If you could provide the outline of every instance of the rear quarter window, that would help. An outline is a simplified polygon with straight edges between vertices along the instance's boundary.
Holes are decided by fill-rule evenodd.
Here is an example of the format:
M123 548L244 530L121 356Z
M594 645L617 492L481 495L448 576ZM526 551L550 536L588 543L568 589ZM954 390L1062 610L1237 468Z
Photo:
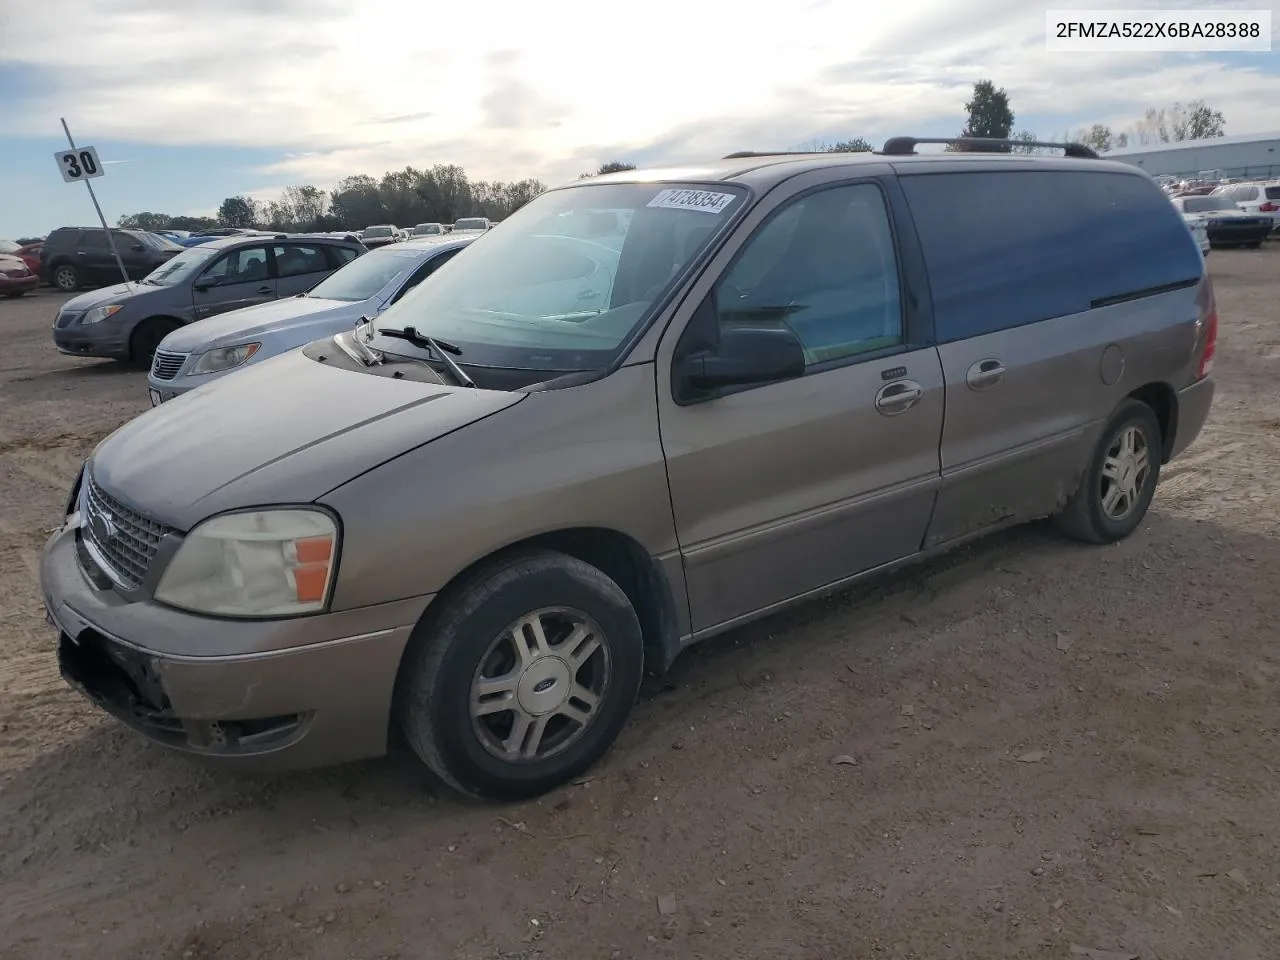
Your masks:
M1268 186L1264 188L1266 199L1274 201L1280 200L1280 186Z
M1198 248L1178 211L1156 184L1140 174L1049 170L908 175L901 178L926 260L938 341L949 342L1088 310L1091 304L1130 296L1197 279L1204 269Z

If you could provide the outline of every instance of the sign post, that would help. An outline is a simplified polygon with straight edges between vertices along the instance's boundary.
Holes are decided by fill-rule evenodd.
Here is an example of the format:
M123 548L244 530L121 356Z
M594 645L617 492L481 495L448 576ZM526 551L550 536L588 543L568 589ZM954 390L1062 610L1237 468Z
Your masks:
M131 282L117 247L113 233L106 221L90 180L105 175L95 147L89 146L77 148L64 117L60 119L70 147L70 151L60 151L54 155L64 182L84 182L103 228L108 243L126 286L132 292Z

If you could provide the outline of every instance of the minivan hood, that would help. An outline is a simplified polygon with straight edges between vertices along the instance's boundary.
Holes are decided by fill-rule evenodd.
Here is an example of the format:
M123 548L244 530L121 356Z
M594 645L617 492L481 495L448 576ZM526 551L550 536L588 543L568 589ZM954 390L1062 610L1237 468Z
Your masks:
M213 514L232 509L269 504L310 502L359 475L395 457L523 400L528 394L437 385L336 369L291 351L163 403L132 420L102 441L92 455L90 468L94 481L114 496L160 522L184 531Z
M129 286L121 283L87 292L74 297L64 303L61 310L65 312L79 312L88 310L101 305L113 302L120 302L161 292L168 288L134 282Z
M283 331L295 326L309 326L327 319L335 320L350 314L352 327L368 301L351 302L303 297L290 297L225 313L184 326L168 334L158 347L162 350L186 353L249 341L266 333ZM323 336L323 331L310 339Z

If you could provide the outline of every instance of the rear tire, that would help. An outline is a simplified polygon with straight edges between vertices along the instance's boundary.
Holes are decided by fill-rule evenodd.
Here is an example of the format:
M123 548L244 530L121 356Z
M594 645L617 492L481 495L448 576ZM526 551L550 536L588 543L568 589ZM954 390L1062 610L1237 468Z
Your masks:
M478 798L509 801L538 796L581 774L607 752L625 724L638 693L643 669L642 631L636 614L622 588L598 569L566 555L537 550L502 558L468 578L436 614L419 625L405 654L397 684L395 715L412 749L429 768L456 791Z
M82 279L77 268L71 264L60 264L53 269L52 276L52 284L60 291L66 293L73 292L81 288Z
M18 291L10 292L5 295L9 298L14 299L19 298L24 296L28 292L25 290L20 290Z
M1263 241L1260 240L1247 243L1245 246L1250 249L1257 249L1261 248Z
M1058 529L1068 537L1092 544L1113 543L1128 537L1144 519L1157 486L1163 454L1163 438L1158 420L1150 407L1136 400L1129 399L1122 403L1106 426L1078 488L1062 511L1053 518Z
M153 361L155 351L159 344L169 333L178 328L179 324L172 321L158 318L152 318L143 321L136 326L130 337L130 346L129 363L138 369L149 370Z

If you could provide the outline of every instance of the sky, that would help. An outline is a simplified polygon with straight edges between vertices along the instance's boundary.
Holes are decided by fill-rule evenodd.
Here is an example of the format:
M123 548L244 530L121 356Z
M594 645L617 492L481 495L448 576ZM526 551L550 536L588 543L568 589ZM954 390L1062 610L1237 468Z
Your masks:
M1008 92L1017 128L1047 136L1101 121L1119 130L1148 108L1201 98L1225 114L1228 134L1271 133L1280 128L1280 44L1273 53L1191 54L1046 52L1046 9L1271 9L1280 28L1280 0L1038 2L1029 0L655 0L629 6L572 0L475 0L451 5L396 0L92 0L52 19L21 0L0 0L0 238L45 234L56 226L95 222L85 188L60 178L53 154L66 145L58 118L65 117L78 144L95 145L108 173L94 183L109 222L129 213L212 214L223 199L240 193L268 200L291 183L330 186L345 175L456 162L475 180L538 178L554 186L616 158L641 165L702 160L738 150L797 149L858 135L877 143L892 135L942 136L958 133L974 80L990 79Z

